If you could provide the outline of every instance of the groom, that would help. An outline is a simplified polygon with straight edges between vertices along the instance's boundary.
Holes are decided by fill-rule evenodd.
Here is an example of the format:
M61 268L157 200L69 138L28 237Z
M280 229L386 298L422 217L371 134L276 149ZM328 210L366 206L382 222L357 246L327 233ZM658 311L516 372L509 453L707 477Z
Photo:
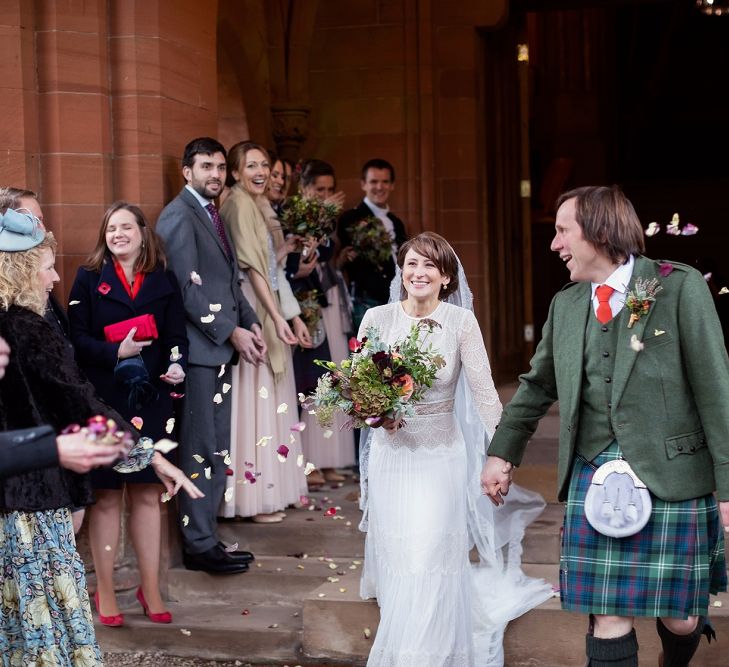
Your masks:
M590 629L585 641L590 667L637 667L638 644L633 626L633 616L655 617L663 649L662 667L687 667L703 634L713 634L706 618L710 593L726 589L726 567L720 519L729 527L729 362L711 295L701 274L685 265L643 258L643 231L632 204L617 187L582 187L560 196L551 250L560 254L574 282L553 298L541 342L491 442L481 480L484 493L500 505L511 484L512 468L520 464L529 438L552 402L560 401L559 498L567 501L560 572L562 606L567 610L590 614ZM646 506L647 525L631 536L609 536L615 529L586 520L584 503L595 469L608 461L623 458L649 490L653 510ZM607 503L607 479L599 497L600 507L623 523L624 512L638 513L632 498Z

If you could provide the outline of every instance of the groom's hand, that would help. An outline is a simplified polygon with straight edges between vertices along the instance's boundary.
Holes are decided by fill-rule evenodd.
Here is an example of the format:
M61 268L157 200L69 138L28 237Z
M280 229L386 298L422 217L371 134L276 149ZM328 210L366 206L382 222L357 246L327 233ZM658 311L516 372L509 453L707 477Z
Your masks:
M481 487L484 494L497 506L504 503L503 496L507 496L512 479L513 465L509 462L496 456L489 456L485 464L481 474Z

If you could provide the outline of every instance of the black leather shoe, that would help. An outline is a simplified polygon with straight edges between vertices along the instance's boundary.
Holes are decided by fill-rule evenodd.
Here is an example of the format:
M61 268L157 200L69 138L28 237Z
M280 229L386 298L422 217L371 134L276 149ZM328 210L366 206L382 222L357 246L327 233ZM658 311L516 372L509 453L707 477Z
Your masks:
M224 550L231 560L238 563L242 563L249 564L255 560L254 554L248 551L227 551L226 545L222 542L218 542L218 546Z
M198 554L193 554L183 553L183 564L187 569L192 570L204 571L213 574L232 574L246 572L249 568L247 564L233 560L226 551L217 545L206 551Z

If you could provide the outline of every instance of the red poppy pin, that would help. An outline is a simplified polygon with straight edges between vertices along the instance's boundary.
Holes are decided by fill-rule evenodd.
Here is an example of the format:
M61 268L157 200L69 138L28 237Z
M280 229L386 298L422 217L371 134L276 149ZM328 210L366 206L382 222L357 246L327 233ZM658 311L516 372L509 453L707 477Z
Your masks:
M97 291L103 295L104 295L108 294L111 290L111 286L107 283L105 282L101 282L97 288Z

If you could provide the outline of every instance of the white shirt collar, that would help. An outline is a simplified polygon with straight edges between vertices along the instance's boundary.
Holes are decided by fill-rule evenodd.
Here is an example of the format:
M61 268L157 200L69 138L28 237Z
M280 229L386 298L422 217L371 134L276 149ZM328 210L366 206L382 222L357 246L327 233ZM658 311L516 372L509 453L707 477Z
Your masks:
M591 282L592 289L591 294L594 299L597 287L602 284L610 286L618 293L623 295L627 293L629 284L633 273L635 261L635 257L631 254L627 262L618 266L612 274L602 283Z
M368 197L364 197L364 203L379 217L386 216L389 211L389 206L385 208L382 208L371 202Z
M185 187L188 191L192 193L192 194L200 204L207 212L206 208L212 201L207 199L203 197L193 188L188 184L186 184Z

